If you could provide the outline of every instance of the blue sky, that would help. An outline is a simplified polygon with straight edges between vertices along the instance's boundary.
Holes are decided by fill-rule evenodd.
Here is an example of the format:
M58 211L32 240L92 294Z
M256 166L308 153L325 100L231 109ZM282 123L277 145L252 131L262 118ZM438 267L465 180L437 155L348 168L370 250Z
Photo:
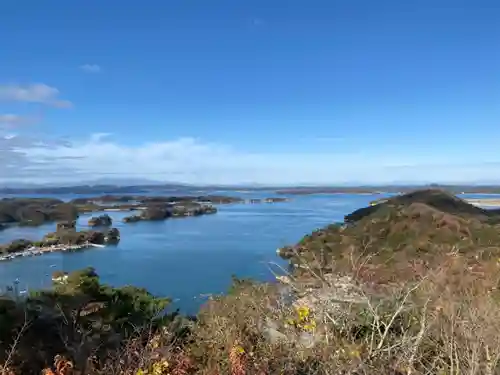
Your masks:
M135 1L96 1L27 0L1 3L0 12L0 182L80 181L111 176L200 183L323 184L408 182L500 182L500 62L500 3L496 0L347 1L327 0L308 1L285 0L219 1L149 1L141 6Z

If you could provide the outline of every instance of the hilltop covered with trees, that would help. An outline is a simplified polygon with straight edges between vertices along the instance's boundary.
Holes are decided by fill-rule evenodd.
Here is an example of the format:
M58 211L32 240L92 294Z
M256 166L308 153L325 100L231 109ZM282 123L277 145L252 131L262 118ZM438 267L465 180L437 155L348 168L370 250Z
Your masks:
M440 190L426 190L390 199L378 205L347 215L345 224L329 226L304 237L298 244L281 249L280 254L291 262L289 272L279 277L282 283L266 284L237 279L227 295L210 298L195 320L161 314L167 302L136 288L114 288L100 284L94 269L71 276L52 290L38 293L23 301L4 299L0 308L1 340L5 354L2 361L12 374L34 374L51 365L53 374L204 374L265 375L366 374L500 374L500 229L497 212L482 210Z

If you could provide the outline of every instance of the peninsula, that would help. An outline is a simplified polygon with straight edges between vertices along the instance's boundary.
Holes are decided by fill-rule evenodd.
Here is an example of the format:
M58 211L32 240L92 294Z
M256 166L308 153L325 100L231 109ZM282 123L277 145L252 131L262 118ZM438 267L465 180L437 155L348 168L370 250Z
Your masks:
M58 223L57 228L55 232L48 233L41 239L37 241L32 241L24 239L20 239L14 240L7 244L0 245L0 261L11 260L20 257L34 256L59 251L71 251L94 247L102 247L109 244L117 244L120 240L120 231L116 228L111 228L100 230L76 231L76 223L74 222Z

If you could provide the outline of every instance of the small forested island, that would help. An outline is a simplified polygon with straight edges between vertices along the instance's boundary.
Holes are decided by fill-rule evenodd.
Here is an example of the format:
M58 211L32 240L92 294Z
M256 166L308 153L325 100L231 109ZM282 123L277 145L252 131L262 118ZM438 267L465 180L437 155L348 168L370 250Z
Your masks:
M91 227L107 226L111 226L112 224L112 219L109 215L105 214L99 216L90 218L88 221L88 225Z
M141 221L151 221L164 220L170 218L175 218L193 216L198 216L217 213L217 209L210 204L190 203L186 204L169 204L165 205L159 204L151 204L144 208L139 215L134 215L128 216L123 219L124 223L131 223Z
M77 250L90 247L99 247L100 245L115 244L120 241L120 231L116 228L112 228L101 230L77 231L76 226L74 222L58 223L56 232L47 233L42 239L36 241L32 241L25 239L20 239L14 240L9 243L0 245L0 260L9 260L19 257L39 255L52 252L59 251Z
M14 374L39 374L41 370L56 374L166 374L289 374L293 375L318 374L470 374L473 367L476 374L497 374L500 368L500 213L477 207L442 190L428 189L399 196L346 214L344 223L330 225L307 235L296 244L280 248L277 253L290 262L288 272L277 277L277 283L261 283L236 279L226 295L211 297L195 318L164 312L170 300L153 296L142 289L132 287L116 288L102 284L95 270L89 269L69 274L62 272L53 275L54 285L51 290L35 292L23 299L7 294L0 300L0 347L2 371Z

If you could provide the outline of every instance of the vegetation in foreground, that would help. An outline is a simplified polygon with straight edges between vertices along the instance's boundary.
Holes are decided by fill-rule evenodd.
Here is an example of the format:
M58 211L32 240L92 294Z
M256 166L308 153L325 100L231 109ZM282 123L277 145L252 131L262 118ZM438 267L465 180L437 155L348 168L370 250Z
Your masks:
M205 375L324 374L500 374L500 368L500 276L500 232L495 213L488 213L441 191L429 190L379 204L377 209L359 212L342 225L333 225L308 235L296 245L282 249L281 255L290 259L290 271L281 284L261 284L237 279L228 295L210 299L194 320L162 313L168 301L156 298L137 288L113 288L101 284L92 269L70 277L51 291L40 292L20 302L5 297L0 304L0 327L3 374L39 374L42 369L48 374L201 374Z

